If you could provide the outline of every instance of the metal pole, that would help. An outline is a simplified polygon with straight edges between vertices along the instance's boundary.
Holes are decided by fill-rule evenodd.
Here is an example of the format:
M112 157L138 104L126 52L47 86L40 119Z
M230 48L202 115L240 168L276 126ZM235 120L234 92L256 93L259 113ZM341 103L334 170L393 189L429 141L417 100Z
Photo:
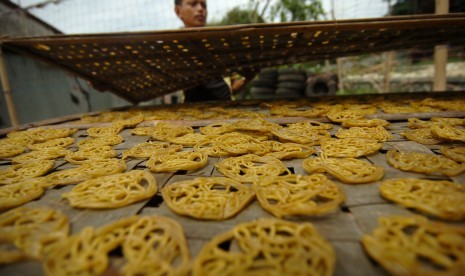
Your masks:
M2 48L0 46L0 80L2 85L2 89L4 94L5 101L7 106L9 116L12 126L15 127L19 126L19 124L15 107L13 99L9 82L5 64L4 59Z

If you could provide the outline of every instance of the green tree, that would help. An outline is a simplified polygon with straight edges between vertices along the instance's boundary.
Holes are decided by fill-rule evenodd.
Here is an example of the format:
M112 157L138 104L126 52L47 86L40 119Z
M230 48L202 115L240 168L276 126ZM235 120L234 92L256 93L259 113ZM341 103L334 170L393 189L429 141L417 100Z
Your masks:
M325 14L320 0L281 0L283 1L278 1L271 7L270 16L270 21L277 22L275 21L282 22L305 21L314 20L319 20L325 18Z
M238 7L235 7L226 14L221 21L217 24L222 25L227 25L244 24L259 23L263 23L265 22L263 18L254 10L242 9Z

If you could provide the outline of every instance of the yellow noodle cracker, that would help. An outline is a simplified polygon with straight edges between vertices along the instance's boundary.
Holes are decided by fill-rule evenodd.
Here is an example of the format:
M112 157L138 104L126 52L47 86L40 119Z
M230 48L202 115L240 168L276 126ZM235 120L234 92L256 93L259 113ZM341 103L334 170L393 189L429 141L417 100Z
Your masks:
M95 209L116 208L122 207L151 197L157 192L158 188L156 180L150 172L139 170L133 170L128 172L99 177L82 182L75 186L70 192L62 194L62 197L68 200L70 205L74 207Z
M458 147L441 146L443 147L440 147L440 152L447 157L457 162L461 163L465 163L465 147L456 146Z
M182 150L183 146L181 145L173 145L169 143L165 142L148 141L137 145L132 148L128 150L123 151L122 159L127 159L128 157L146 159L144 158L149 158L154 155L156 155L173 152L177 152Z
M180 170L193 171L203 168L207 163L208 159L208 155L198 152L189 152L185 151L183 152L167 153L159 155L153 155L147 163L147 167L153 172L175 172Z
M205 135L220 135L225 133L234 131L235 129L232 125L231 123L215 123L202 127L199 128L200 133L204 134Z
M124 126L120 124L116 124L116 123L109 126L99 127L92 127L88 129L87 130L88 135L91 137L100 137L112 135L116 135L120 133L124 128Z
M262 118L259 118L255 119L243 120L232 123L232 126L236 131L241 130L252 131L265 132L269 132L269 131L281 128L281 126L277 124L270 122L269 122Z
M4 210L19 206L23 204L41 196L45 191L43 187L44 178L33 178L18 183L0 186L0 210Z
M94 138L90 138L79 141L78 144L79 149L85 150L88 149L93 148L97 148L103 146L113 146L121 143L125 140L124 139L121 135L117 134L119 135L112 135Z
M409 140L414 141L421 144L428 145L435 145L444 142L444 140L440 138L433 134L430 128L426 128L421 128L410 130L405 131L399 134L403 136Z
M45 176L46 182L48 186L63 185L73 184L97 177L101 176L114 174L124 172L126 169L126 165L124 160L120 160L115 158L111 158L107 159L91 160L84 163L80 166L76 168L67 169L54 172L49 174Z
M378 126L374 127L350 127L349 129L345 129L341 128L339 129L335 136L339 138L358 138L375 139L379 141L386 141L392 139L392 135L385 128L381 126Z
M352 158L321 158L308 158L304 160L302 165L305 170L306 171L311 174L316 172L320 173L327 172L346 184L360 184L373 182L381 179L384 175L384 171L383 167L373 165L358 159Z
M68 150L61 147L57 147L53 148L48 148L44 150L33 151L26 153L24 153L16 157L12 158L12 161L14 164L31 162L35 162L39 160L53 160L71 153L72 152Z
M189 133L182 136L173 137L168 139L169 142L175 144L185 146L194 146L198 143L207 142L214 138L219 137L216 135L206 135L199 133Z
M56 248L46 259L44 263L44 269L47 275L102 275L109 266L109 255L112 250L121 248L125 261L123 266L115 272L123 275L187 275L190 263L190 256L185 236L180 225L173 220L159 216L131 216L106 225L96 230L90 227L85 228L79 232L63 241L60 247Z
M33 178L41 176L48 172L54 167L55 161L51 160L42 160L35 162L31 162L20 164L11 165L5 168L0 170L0 184L11 184L20 182L24 180Z
M329 130L333 128L333 125L329 123L324 123L316 121L310 120L306 120L301 122L295 123L287 124L287 127L290 129L304 129L323 130Z
M444 220L456 221L465 220L465 214L465 186L450 181L442 180L432 180L412 178L398 178L396 179L390 179L383 181L380 190L382 196L403 206L410 209L415 209L423 213L440 218Z
M299 158L305 158L315 153L315 150L310 146L305 145L296 143L282 143L275 141L266 141L262 143L269 149L268 153L264 154L264 156L270 156L282 160L292 159Z
M347 120L351 119L364 119L366 114L367 113L357 110L351 110L353 109L345 110L340 110L336 109L331 111L326 114L326 117L333 122L337 122L341 123Z
M72 135L78 131L78 129L76 128L35 128L33 129L29 129L28 131L29 135L34 141L39 142L45 142L45 141L68 137Z
M323 137L330 137L329 133L325 130L308 129L298 128L284 128L277 130L273 130L272 132L275 136L279 138L280 141L285 142L291 142L303 144L310 146L314 145L318 145Z
M64 158L67 162L78 165L82 164L89 161L96 160L106 159L110 158L114 158L117 156L117 152L110 146L102 146L100 147L91 148L85 149L81 149L77 151L73 152L69 152Z
M265 146L265 144L251 136L245 134L241 134L236 132L224 134L219 137L215 139L215 145L224 151L228 152L232 155L254 154L261 155L266 153L270 150Z
M327 214L336 210L345 198L344 194L338 186L329 180L324 175L315 173L311 175L306 176L291 174L289 175L265 178L254 184L256 194L262 208L279 218L290 216L298 216L302 215L309 216L318 216Z
M70 137L66 137L64 138L60 138L48 140L44 142L40 143L33 144L28 146L29 149L34 150L41 150L54 149L59 147L63 148L67 147L71 145L75 142L75 139Z
M268 176L276 176L284 174L289 174L290 172L280 160L276 158L268 156L259 156L252 154L248 154L237 157L230 157L220 161L215 166L220 173L239 182L253 182L258 181L262 178Z
M19 155L25 151L25 147L21 145L14 144L0 143L0 159L13 157Z
M162 190L163 198L169 208L178 214L188 216L199 219L216 220L222 220L230 218L240 212L246 205L252 201L255 195L252 189L234 180L223 177L202 177L191 180L182 181L167 185Z
M390 165L400 170L413 172L426 174L439 173L449 176L455 176L460 174L465 171L465 164L460 164L446 157L433 154L424 153L416 152L407 152L403 151L389 150L386 155L387 160Z
M354 127L375 127L380 126L385 127L389 125L390 125L389 121L382 119L346 119L348 120L344 120L341 124L342 126L347 128Z
M325 139L321 141L322 154L326 157L355 158L370 155L375 153L383 147L383 143L375 139L357 138L344 138L340 139Z
M438 137L442 139L453 141L456 141L465 142L465 129L439 123L434 125L431 128L431 132Z
M188 126L181 126L173 125L166 123L161 122L157 124L156 124L153 129L152 136L154 139L162 141L169 141L169 139L171 139L175 137L182 136L189 133L194 133L194 131L192 127Z
M462 275L465 264L465 252L463 249L465 245L465 229L451 226L443 223L430 221L424 217L420 216L390 216L378 218L379 226L370 234L362 237L362 244L369 255L387 271L393 275Z
M197 152L203 153L209 156L218 157L226 157L231 156L233 155L229 152L219 147L217 144L218 139L221 139L221 136L218 137L211 140L202 141L198 143L194 146L194 151Z
M208 275L321 275L328 276L333 274L335 263L335 253L329 242L319 234L311 223L304 223L300 224L293 222L275 219L260 219L255 221L238 224L231 230L216 236L203 247L193 264L193 276ZM228 248L224 248L223 244L230 244Z
M0 214L0 234L3 242L7 242L12 244L24 254L23 257L26 258L43 259L49 254L60 241L67 237L70 228L67 217L57 210L48 208L39 208L19 207ZM13 252L13 254L18 254L18 252ZM0 262L4 262L2 259Z

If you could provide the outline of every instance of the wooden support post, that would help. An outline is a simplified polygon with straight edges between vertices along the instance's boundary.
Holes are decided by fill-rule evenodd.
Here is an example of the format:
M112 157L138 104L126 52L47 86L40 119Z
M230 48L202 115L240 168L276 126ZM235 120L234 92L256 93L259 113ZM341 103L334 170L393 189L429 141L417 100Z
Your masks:
M0 46L0 80L2 85L2 89L4 94L5 101L7 106L9 116L12 126L15 127L19 126L19 123L13 99L6 69L2 48Z
M382 89L383 93L387 93L391 92L390 89L391 76L392 64L394 56L394 51L390 51L385 53L384 72L383 84Z
M433 91L447 91L447 74L446 69L448 57L448 51L446 45L439 45L435 46L434 59L435 66L434 67L435 71L434 72ZM436 14L447 14L449 11L449 0L436 0Z

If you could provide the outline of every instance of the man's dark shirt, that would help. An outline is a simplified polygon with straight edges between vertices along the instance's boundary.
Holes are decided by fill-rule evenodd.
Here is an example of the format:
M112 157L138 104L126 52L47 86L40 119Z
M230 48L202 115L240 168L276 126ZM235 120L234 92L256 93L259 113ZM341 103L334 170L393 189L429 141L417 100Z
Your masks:
M187 102L212 101L222 101L231 100L231 93L229 87L223 79L216 79L205 84L199 85L195 87L188 89L184 90L184 97L185 97L184 101Z

